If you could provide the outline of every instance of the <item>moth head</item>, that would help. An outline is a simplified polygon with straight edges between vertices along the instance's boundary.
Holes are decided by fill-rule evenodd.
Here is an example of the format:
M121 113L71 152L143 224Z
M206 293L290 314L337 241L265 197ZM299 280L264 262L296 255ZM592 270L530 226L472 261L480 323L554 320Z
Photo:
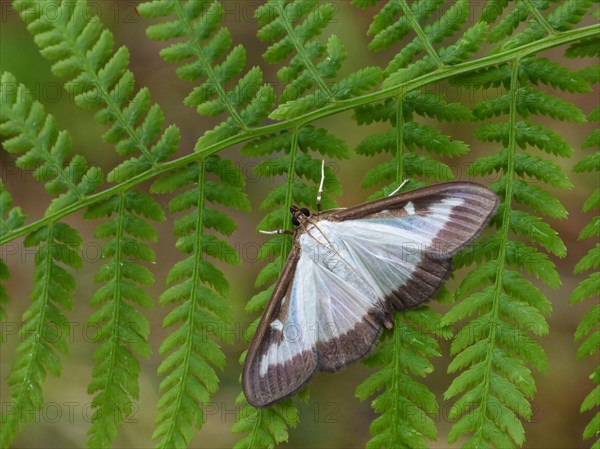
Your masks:
M306 208L298 208L298 207L294 205L290 207L290 211L292 215L292 223L295 227L300 226L300 223L305 220L305 219L311 215L310 211Z

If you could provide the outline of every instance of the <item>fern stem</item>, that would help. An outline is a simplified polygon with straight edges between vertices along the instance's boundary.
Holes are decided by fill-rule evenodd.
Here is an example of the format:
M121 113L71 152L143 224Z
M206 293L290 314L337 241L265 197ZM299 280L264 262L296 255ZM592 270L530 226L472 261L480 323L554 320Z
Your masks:
M252 448L257 447L256 442L262 419L262 418L264 411L263 409L258 409L257 411L256 418L252 431L251 435L252 437L250 441L250 443L248 447Z
M250 129L245 133L230 137L188 155L160 164L154 164L151 169L125 180L119 184L83 199L30 224L15 229L0 237L0 246L17 238L22 237L42 227L109 197L128 190L137 185L163 174L177 169L225 149L261 136L304 125L341 112L396 96L399 91L408 92L462 74L491 67L546 50L600 35L600 23L556 34L525 45L475 60L462 63L423 75L407 82L371 93L345 100L340 100L321 109L281 122ZM118 117L122 117L119 112Z
M202 46L195 37L196 35L191 24L187 19L180 1L174 1L175 9L179 22L185 26L187 37L194 47L195 50L198 57L198 61L202 66L204 72L211 82L212 86L216 91L220 100L224 103L228 111L236 123L242 130L246 131L247 127L224 89L222 83L218 80L213 67L208 61Z
M406 17L410 24L412 29L416 33L429 56L435 61L437 66L442 69L445 65L432 45L429 39L424 31L418 22L415 18L411 8L408 5L405 0L398 0ZM414 4L418 5L417 3Z
M499 246L498 261L496 273L490 322L492 323L489 333L486 360L486 364L483 381L483 391L480 408L481 412L475 436L477 443L474 447L482 447L486 446L483 433L484 423L487 418L487 408L493 368L493 354L496 347L497 325L499 318L499 310L503 287L503 278L506 262L505 258L510 226L513 183L515 170L516 133L517 119L517 104L519 84L518 77L520 59L512 63L510 94L509 136L507 148L508 157L506 170L503 175L506 180L506 185L501 234Z
M281 2L276 2L276 8L278 13L281 18L286 30L286 31L298 53L301 57L304 64L312 75L313 79L318 83L320 89L327 93L328 97L331 98L332 94L326 82L324 81L308 55L303 44L299 40L292 23L288 19L286 12Z
M295 127L293 133L290 152L290 163L288 169L288 175L286 191L286 197L284 205L284 212L285 210L283 230L290 229L291 221L291 214L289 213L293 200L293 185L295 174L295 161L297 152L299 128ZM291 239L286 238L281 248L280 258L281 256L280 265L280 274L283 269L288 255L291 248Z
M400 324L401 312L397 312L394 320L396 324L394 325L393 332L393 359L394 373L401 373L400 357L401 359L402 336L401 335L403 328ZM402 441L398 434L398 430L400 426L399 413L393 413L392 428L391 426L390 438L386 447L392 448L395 442ZM399 376L393 374L392 379L392 384L391 389L394 396L394 403L397 404L401 403L401 398L399 384Z
M549 24L545 17L541 14L540 10L535 6L531 0L523 0L525 4L527 4L528 8L536 19L539 24L543 27L550 36L558 34L550 24Z
M404 94L397 97L396 110L396 153L395 157L396 159L396 183L399 185L404 179L404 121L403 106Z

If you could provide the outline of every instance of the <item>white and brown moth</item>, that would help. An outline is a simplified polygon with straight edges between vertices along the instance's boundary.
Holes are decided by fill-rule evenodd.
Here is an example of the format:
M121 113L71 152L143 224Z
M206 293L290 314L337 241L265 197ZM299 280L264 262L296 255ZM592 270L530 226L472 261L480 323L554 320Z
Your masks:
M249 348L243 369L242 382L247 402L256 407L264 407L288 397L299 391L317 371L335 372L365 357L375 345L383 329L393 327L393 311L417 306L431 298L448 278L452 268L452 256L474 240L485 227L497 208L498 199L495 193L481 185L465 182L451 182L419 189L344 209L335 209L311 215L307 209L291 207L292 221L296 226L292 249Z

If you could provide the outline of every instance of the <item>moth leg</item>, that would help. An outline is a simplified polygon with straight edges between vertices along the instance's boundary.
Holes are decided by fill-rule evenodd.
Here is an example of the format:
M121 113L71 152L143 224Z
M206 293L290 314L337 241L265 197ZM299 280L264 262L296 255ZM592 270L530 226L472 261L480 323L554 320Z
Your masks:
M399 186L399 187L394 190L393 192L388 195L388 197L390 197L398 193L409 181L409 179L405 179Z
M278 230L268 231L260 230L257 232L268 235L273 235L284 234L293 235L294 233L293 231L289 230L284 230L280 229Z
M325 176L325 162L326 161L322 160L321 169L321 177L319 187L317 194L317 211L321 213L321 202L324 184Z

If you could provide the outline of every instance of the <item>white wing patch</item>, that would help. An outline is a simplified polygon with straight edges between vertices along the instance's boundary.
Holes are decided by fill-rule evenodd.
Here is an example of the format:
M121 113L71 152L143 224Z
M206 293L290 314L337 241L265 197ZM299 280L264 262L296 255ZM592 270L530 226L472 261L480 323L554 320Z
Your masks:
M282 365L306 351L316 352L317 342L329 342L342 336L349 332L368 315L371 310L385 308L385 298L407 282L421 261L423 252L427 250L448 221L453 208L465 202L459 198L446 198L428 206L425 214L419 215L411 201L404 206L407 215L402 217L383 217L341 221L320 220L299 238L301 254L297 264L294 281L288 298L290 302L285 323L275 319L271 324L272 328L282 332L281 340L270 345L260 358L260 375L264 377L270 365Z
M279 331L283 330L283 325L279 319L275 319L271 324L271 327L276 330L280 330Z

